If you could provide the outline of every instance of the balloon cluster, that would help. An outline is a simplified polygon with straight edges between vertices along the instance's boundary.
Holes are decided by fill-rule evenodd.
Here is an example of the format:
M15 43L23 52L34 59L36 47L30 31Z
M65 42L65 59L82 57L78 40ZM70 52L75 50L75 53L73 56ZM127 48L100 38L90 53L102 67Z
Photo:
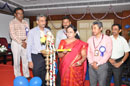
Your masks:
M125 29L126 29L130 28L130 25L126 24L128 25L125 25Z
M12 86L42 86L42 80L38 77L34 77L30 80L30 84L28 81L25 77L21 76L19 76L15 78L13 83L14 85Z

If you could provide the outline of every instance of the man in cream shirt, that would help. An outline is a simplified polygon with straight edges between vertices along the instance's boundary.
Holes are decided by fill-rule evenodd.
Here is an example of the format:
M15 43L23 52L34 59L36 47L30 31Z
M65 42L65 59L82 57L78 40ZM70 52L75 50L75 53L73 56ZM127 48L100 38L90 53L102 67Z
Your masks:
M108 70L107 85L105 86L110 86L110 83L111 79L113 73L114 76L114 82L115 86L121 86L121 77L123 68L123 64L126 60L128 58L130 49L128 44L125 38L119 35L119 34L121 31L121 25L117 24L113 24L112 27L112 33L113 35L111 36L113 44L112 55L110 59L109 58L108 66L109 66Z
M57 50L58 48L61 40L62 40L67 38L66 33L66 28L71 24L71 20L70 20L69 16L64 16L62 20L62 29L57 32L56 37L56 41L55 44ZM75 33L79 34L77 35L80 36L78 31Z

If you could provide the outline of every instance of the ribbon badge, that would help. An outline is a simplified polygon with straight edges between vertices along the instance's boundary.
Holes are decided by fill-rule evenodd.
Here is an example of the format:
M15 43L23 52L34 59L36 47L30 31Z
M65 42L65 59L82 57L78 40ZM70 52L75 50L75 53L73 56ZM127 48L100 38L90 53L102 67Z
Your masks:
M106 52L106 48L103 46L102 45L99 49L99 50L101 53L102 58L104 55L105 50Z
M26 37L28 35L29 29L28 27L25 28L26 33Z

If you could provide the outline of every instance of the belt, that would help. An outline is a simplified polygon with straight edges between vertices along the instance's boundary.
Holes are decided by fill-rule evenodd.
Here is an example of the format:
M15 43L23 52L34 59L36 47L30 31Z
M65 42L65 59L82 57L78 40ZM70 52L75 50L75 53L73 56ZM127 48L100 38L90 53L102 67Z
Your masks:
M45 56L41 53L36 54L32 53L30 54L33 55L40 55L44 57L45 59Z
M27 40L25 39L21 40L23 41Z
M31 53L31 54L36 55L42 55L42 53L38 53L38 54Z
M115 60L116 62L120 62L123 58L124 56L121 57Z

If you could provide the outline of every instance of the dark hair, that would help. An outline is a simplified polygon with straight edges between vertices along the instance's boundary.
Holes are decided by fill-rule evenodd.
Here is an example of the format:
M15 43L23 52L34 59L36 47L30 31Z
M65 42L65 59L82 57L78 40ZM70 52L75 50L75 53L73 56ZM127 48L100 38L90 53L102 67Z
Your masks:
M118 26L119 30L123 29L121 28L123 27L119 24L113 24L112 26L112 30L114 26ZM120 32L119 35L122 35L122 32Z
M112 28L115 26L118 26L119 30L123 29L122 28L120 24L114 24L113 23Z
M24 14L24 10L23 9L18 7L19 8L15 8L14 10L14 14L17 12L15 11L22 10Z
M109 29L107 29L106 32L109 31L111 34L111 30Z
M80 39L80 38L77 32L77 28L71 24L66 28L69 29L67 28L72 28L73 30L76 34L75 38Z
M103 26L102 22L98 21L97 21L93 22L93 25L95 25L95 24L98 25L99 28L102 28Z
M63 20L67 19L71 22L70 18L68 17L70 16L64 16L62 19L62 30L64 28L63 24Z
M64 16L62 20L67 19L70 21L70 20L69 16Z

